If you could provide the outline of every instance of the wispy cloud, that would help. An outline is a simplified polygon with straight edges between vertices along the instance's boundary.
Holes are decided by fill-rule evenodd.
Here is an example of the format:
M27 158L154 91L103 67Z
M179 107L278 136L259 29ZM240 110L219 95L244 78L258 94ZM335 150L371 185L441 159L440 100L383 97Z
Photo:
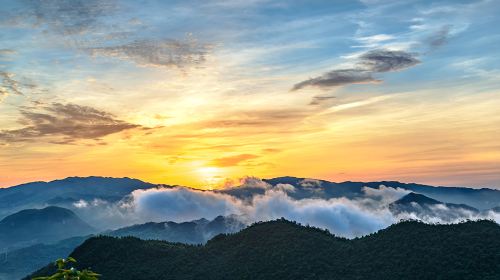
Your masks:
M0 59L5 59L5 57L17 54L17 51L16 51L12 49L0 49Z
M55 143L67 144L82 139L97 139L104 136L129 129L141 127L141 126L117 119L112 114L87 106L72 104L53 103L40 109L35 108L29 109L22 109L20 112L22 117L18 122L25 126L18 129L4 130L0 131L0 141L9 142L30 141L38 139L41 137L53 136L57 137Z
M258 157L257 155L249 154L241 154L237 155L225 157L214 159L211 164L220 167L227 167L239 165L239 164L249 160L254 159Z
M34 85L29 83L25 83L21 82L16 79L14 74L6 71L1 71L0 69L0 101L1 101L5 98L10 95L24 95L23 90L26 89L32 89L37 86Z
M376 50L370 51L360 56L360 60L359 65L361 65L368 70L376 73L396 71L409 68L421 62L417 59L416 59L414 54L402 51L395 51L383 49Z
M63 0L27 0L22 2L25 4L25 10L21 10L18 16L31 18L36 26L45 26L55 31L66 35L71 34L76 34L85 32L97 26L101 17L107 15L116 9L116 5L114 0L87 0L83 1Z
M301 82L294 85L292 89L293 91L302 89L306 87L311 86L325 88L340 86L350 84L357 84L368 83L381 82L372 76L372 72L361 69L341 69L339 70L333 70L326 73L318 77L312 78Z
M450 36L451 26L449 25L445 25L440 29L436 32L427 38L428 43L432 50L433 49L437 48L447 43Z
M169 67L173 66L182 68L183 66L198 65L204 62L210 49L208 45L201 44L191 39L184 41L169 39L158 40L138 40L125 44L113 46L90 48L86 50L93 56L102 56L115 57L121 59L130 60L141 66L146 66Z
M398 51L383 49L376 49L362 54L359 56L354 68L333 70L326 73L318 77L309 79L296 84L293 86L292 91L299 90L310 86L322 88L328 88L351 84L359 84L380 82L382 81L373 77L373 74L378 73L397 71L408 68L420 63L414 54L403 51Z
M321 105L326 103L330 103L332 100L336 98L335 96L323 95L317 95L319 96L314 96L309 104L310 105Z

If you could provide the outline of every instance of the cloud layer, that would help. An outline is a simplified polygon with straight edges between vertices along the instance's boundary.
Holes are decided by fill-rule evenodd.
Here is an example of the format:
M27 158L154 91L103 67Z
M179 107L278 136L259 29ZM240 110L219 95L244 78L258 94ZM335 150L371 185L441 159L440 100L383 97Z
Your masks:
M302 223L330 230L334 234L350 238L370 234L402 219L418 219L427 222L438 222L442 223L457 222L464 219L495 218L492 213L480 214L462 209L449 209L444 205L435 205L435 215L422 214L410 212L396 213L390 210L389 204L408 194L408 190L381 186L377 189L365 187L361 197L350 199L344 197L327 199L317 196L300 199L294 199L289 194L296 191L296 187L288 184L278 184L273 186L257 178L249 177L242 182L244 187L252 187L264 191L255 194L248 199L240 199L225 193L197 190L180 187L161 188L133 191L129 198L111 207L99 208L101 203L85 202L79 201L75 206L81 210L96 208L100 216L111 219L104 224L137 223L171 221L181 222L204 218L212 219L219 215L235 215L245 224L276 219L282 217ZM300 183L301 187L320 188L320 181L306 180ZM111 214L106 217L106 212Z

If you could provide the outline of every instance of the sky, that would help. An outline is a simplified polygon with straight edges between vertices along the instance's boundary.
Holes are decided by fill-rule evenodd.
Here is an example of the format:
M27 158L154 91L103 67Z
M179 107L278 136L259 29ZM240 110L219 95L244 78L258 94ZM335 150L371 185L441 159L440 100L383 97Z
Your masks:
M239 178L250 176L266 178L288 175L338 181L393 180L437 185L500 188L500 32L500 0L458 1L399 1L385 0L340 1L194 0L179 1L57 0L0 0L0 188L32 181L91 175L136 178L155 183L175 184L208 189L237 184Z

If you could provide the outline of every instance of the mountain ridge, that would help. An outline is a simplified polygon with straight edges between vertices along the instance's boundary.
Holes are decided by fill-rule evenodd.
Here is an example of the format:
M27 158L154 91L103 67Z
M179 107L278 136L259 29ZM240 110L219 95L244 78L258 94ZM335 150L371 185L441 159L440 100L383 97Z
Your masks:
M364 184L369 183L375 183L383 185L386 183L394 183L408 185L414 185L427 187L440 188L478 190L485 190L500 191L500 190L492 187L484 187L456 186L432 185L424 184L413 182L404 182L392 180L368 181L353 181L349 180L345 181L331 181L323 179L319 179L306 177L284 176L277 176L279 177L267 178L261 179L265 182L276 182L283 183L283 181L300 180L305 180L309 179L324 182L340 184L356 183L356 184L360 183ZM63 178L51 180L43 181L42 180L38 181L27 182L15 185L9 186L4 186L0 187L0 191L4 189L10 189L18 187L24 187L28 185L37 184L46 184L62 182L75 179L123 179L137 181L137 182L151 185L156 186L164 185L169 186L178 186L162 183L153 183L149 182L139 179L131 177L126 176L122 177L104 176L92 176L71 176ZM182 186L180 187L193 188L188 186Z
M445 279L497 279L500 275L500 241L498 237L500 233L500 225L490 221L470 221L457 224L441 225L432 225L414 221L404 221L372 234L350 240L337 237L324 230L304 226L283 219L257 223L237 233L217 235L203 246L197 246L158 241L145 241L134 238L95 237L88 239L70 255L80 262L76 265L80 268L90 267L97 272L102 273L107 280L188 279L329 279L333 274L339 279L435 279L436 274ZM53 270L53 266L47 266L33 275L49 274Z

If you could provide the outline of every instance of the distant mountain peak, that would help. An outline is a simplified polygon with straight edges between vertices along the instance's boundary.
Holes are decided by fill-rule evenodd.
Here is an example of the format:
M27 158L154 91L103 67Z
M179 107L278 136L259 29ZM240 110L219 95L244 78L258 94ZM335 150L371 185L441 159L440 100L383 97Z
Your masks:
M416 203L421 204L434 205L439 204L443 204L443 202L433 199L422 194L420 194L413 192L411 192L399 199L400 200L395 201L395 203L400 204Z
M1 220L0 223L10 223L17 222L15 223L21 222L25 223L26 222L50 219L54 221L59 220L67 219L78 218L75 213L68 209L60 207L54 206L49 206L44 208L38 209L28 209L22 210L18 212L8 216Z
M13 248L21 246L27 246L38 243L50 243L58 240L75 236L86 235L96 231L92 227L78 217L75 213L68 209L55 206L51 206L40 209L25 209L10 215L0 221L0 252L7 248Z

